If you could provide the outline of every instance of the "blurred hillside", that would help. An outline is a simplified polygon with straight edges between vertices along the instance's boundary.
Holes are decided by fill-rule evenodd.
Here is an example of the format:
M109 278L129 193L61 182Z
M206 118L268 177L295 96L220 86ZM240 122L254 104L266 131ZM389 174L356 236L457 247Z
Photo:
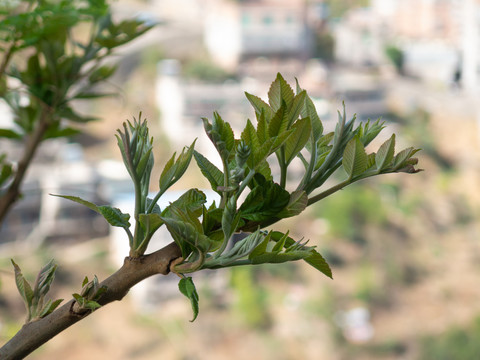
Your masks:
M80 162L96 175L68 188L74 192L83 190L110 203L120 204L131 191L123 171L118 169L119 154L113 134L125 119L142 112L148 118L155 141L156 160L160 163L197 137L199 150L214 157L214 152L202 130L201 116L211 117L215 109L236 129L254 114L242 92L246 91L264 96L278 71L291 83L297 79L313 98L326 129L333 129L337 110L345 100L348 117L356 113L359 121L382 117L387 127L378 140L379 144L396 131L398 147L419 146L419 164L425 171L415 175L398 174L352 186L315 205L298 218L279 225L297 238L307 237L327 259L334 273L333 282L303 264L237 269L228 272L198 274L201 314L192 325L189 303L177 292L175 275L155 279L133 290L124 302L111 305L64 332L29 357L36 360L56 358L165 359L313 359L474 359L479 357L480 315L480 229L478 223L480 205L480 139L479 70L480 20L469 15L480 10L479 0L422 1L331 1L132 0L113 3L117 17L140 16L159 23L155 30L119 54L120 68L112 86L120 95L99 101L81 110L104 119L85 128L86 137L73 140L84 147ZM1 232L0 340L4 341L20 327L23 310L15 289L9 258L24 265L27 277L53 256L60 265L53 291L64 299L77 290L85 275L106 278L116 267L112 245L122 241L100 224L93 226L78 225L78 232L58 238L47 234L38 244L33 230L26 234ZM198 168L193 164L186 177L174 190L209 186L198 182ZM89 218L72 210L70 218ZM71 160L58 159L59 169ZM32 224L42 216L32 214ZM23 253L37 244L35 252ZM158 238L158 246L169 239Z

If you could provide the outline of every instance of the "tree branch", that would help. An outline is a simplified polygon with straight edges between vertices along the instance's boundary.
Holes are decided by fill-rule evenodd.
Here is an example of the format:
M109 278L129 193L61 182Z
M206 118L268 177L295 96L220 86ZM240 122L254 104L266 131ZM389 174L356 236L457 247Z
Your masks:
M48 128L49 124L50 109L45 106L33 132L29 135L25 144L25 147L23 155L21 159L18 163L18 166L14 178L12 182L4 194L0 198L0 223L2 223L8 212L20 195L20 188L29 166L34 157L39 145L42 142L44 135Z
M12 339L9 340L0 350L0 359L5 360L19 359L23 358L64 330L92 313L90 310L81 309L73 298L72 299L49 315L36 321L25 324ZM181 250L174 242L151 254L136 258L126 257L123 266L116 272L99 284L99 286L106 286L107 290L97 302L103 306L111 302L121 300L134 285L151 276L158 274L167 275L170 271L170 264L176 259L181 258Z

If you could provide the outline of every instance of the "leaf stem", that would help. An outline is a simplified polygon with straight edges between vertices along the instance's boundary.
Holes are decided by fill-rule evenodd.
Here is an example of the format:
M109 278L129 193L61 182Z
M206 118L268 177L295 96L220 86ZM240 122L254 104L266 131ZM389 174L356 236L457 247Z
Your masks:
M163 194L164 194L169 187L168 185L163 191L161 190L156 194L154 198L151 202L146 212L146 214L148 214L152 212L155 206L155 205Z
M296 190L303 190L309 182L310 182L313 171L314 170L317 158L317 142L313 139L313 135L312 138L312 146L310 160L308 168L303 177Z
M307 207L317 202L334 193L342 189L353 182L353 181L350 180L346 180L342 182L308 199Z
M227 201L228 192L227 189L229 185L229 171L227 161L224 156L222 156L222 160L224 177L224 190L222 193L221 201L218 208L222 209L224 208Z

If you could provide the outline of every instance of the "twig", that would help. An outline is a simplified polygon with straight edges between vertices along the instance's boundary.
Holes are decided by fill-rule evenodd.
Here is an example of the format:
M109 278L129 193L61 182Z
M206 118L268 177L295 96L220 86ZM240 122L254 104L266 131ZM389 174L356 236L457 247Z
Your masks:
M90 310L81 309L76 302L72 299L49 315L36 321L26 323L0 350L0 359L5 360L11 360L23 358L67 328L91 314ZM181 250L174 242L151 254L137 258L126 257L123 266L116 272L99 284L99 287L104 286L108 289L97 302L103 306L114 301L118 301L122 299L134 285L151 276L158 274L167 275L170 271L170 264L181 256Z

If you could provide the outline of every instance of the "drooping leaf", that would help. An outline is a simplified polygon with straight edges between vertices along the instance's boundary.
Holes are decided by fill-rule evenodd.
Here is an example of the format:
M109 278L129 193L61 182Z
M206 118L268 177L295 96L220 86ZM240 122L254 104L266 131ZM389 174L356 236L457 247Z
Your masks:
M192 308L193 314L193 318L189 321L193 322L197 318L199 311L199 307L198 303L199 301L199 297L192 278L190 277L184 277L180 279L180 280L178 285L180 292L190 300Z
M345 171L350 179L364 172L366 168L367 164L367 155L363 145L357 136L356 136L348 142L343 154L343 158L342 163Z
M328 264L322 256L314 249L311 246L309 249L309 255L302 259L312 266L327 276L332 278L332 272ZM283 233L276 231L272 231L272 240L279 241L284 235ZM295 242L292 238L288 237L285 242L285 246L289 247L294 246Z
M330 267L323 257L317 252L315 250L311 250L310 255L304 259L306 262L330 278L332 278L332 272Z

